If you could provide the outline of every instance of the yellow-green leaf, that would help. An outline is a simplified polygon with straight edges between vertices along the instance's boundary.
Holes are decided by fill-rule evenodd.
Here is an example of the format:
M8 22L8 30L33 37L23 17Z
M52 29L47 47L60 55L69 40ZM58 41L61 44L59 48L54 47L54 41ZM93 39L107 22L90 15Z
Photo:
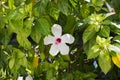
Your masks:
M110 70L112 66L111 63L111 59L108 52L107 54L106 51L101 51L99 56L98 63L99 61L99 65L102 70L105 74L107 74L109 70ZM106 64L107 64L107 65L106 66Z
M12 57L9 62L9 68L12 69L15 63L15 58Z
M91 25L87 27L87 30L86 28L83 34L83 42L85 43L89 40L94 37L96 33L95 28L97 26L93 25Z
M95 45L91 48L90 48L87 54L87 59L89 59L97 57L100 53L100 48L99 50L100 46L99 45Z

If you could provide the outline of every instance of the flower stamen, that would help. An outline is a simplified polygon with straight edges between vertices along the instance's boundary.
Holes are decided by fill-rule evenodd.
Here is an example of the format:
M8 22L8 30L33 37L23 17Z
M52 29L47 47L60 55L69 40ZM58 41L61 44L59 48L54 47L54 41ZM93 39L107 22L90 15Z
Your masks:
M114 8L111 8L110 12L113 13L115 12Z
M55 42L55 44L57 44L61 43L61 38L57 38Z

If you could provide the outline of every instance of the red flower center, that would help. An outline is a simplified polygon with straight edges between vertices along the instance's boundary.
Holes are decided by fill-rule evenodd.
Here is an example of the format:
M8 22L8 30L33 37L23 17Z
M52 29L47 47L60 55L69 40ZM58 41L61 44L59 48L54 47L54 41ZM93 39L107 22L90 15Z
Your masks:
M61 43L61 38L57 38L55 42L55 44L57 44Z
M116 11L112 8L110 11L112 13Z

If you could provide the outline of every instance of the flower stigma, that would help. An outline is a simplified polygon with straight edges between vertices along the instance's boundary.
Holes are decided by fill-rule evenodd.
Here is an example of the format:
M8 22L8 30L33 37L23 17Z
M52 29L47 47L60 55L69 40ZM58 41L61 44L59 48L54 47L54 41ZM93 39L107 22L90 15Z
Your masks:
M61 43L61 38L57 38L55 42L56 46L57 45L60 43Z
M116 12L115 11L113 7L110 11L112 13Z

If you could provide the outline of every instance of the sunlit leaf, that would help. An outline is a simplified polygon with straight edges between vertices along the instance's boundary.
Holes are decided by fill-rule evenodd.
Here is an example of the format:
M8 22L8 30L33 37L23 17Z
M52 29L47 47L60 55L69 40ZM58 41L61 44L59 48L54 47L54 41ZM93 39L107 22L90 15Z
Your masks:
M95 45L88 51L87 55L87 59L89 59L97 57L100 53L100 46L99 45Z
M50 26L51 28L50 24L47 19L43 18L39 18L41 19L37 19L39 20L35 22L35 26L33 27L36 27L39 32L43 35L48 35L50 32Z
M13 32L17 33L21 32L20 31L23 27L23 20L19 19L20 20L13 20L9 21L9 25L10 27L13 31Z
M27 38L24 34L18 34L17 36L17 40L20 46L25 47L23 48L30 49L31 48L31 44Z
M9 62L9 68L12 69L14 67L15 63L15 59L16 58L12 57Z
M111 59L108 52L107 54L105 51L101 51L98 59L99 65L102 70L105 74L107 74L109 70L110 70L112 66L111 63ZM106 65L107 63L107 67Z
M99 33L102 37L109 37L110 33L110 28L107 26L102 26Z
M91 25L87 27L87 30L86 28L83 34L83 42L85 43L96 35L95 27L97 27L95 25Z
M25 34L23 35L28 37L31 33L31 31L33 23L34 18L29 18L24 21L24 25L21 31Z
M15 9L14 0L8 0L8 4L10 9Z
M82 5L80 12L82 17L85 18L89 16L90 10L89 5L87 4L83 4L85 5Z
M97 44L99 44L102 48L107 49L108 49L110 45L110 41L111 37L109 37L106 39L99 36L97 36L96 40Z

